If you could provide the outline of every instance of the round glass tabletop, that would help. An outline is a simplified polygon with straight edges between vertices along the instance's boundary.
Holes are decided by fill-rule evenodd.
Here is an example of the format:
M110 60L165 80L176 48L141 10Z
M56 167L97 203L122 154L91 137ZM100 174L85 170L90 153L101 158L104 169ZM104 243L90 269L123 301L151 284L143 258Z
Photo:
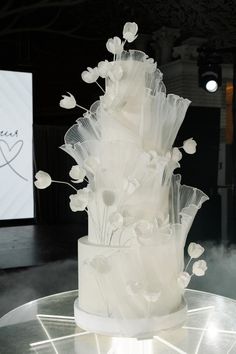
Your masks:
M34 353L47 354L51 353L58 354L158 354L186 353L191 354L206 354L210 353L219 354L227 353L236 354L236 301L217 295L188 289L185 294L188 305L188 314L187 321L181 328L160 332L151 339L139 340L132 338L119 338L103 336L85 331L75 325L73 313L73 304L78 294L77 290L57 294L36 300L19 307L8 313L0 319L0 353L7 354L17 354Z

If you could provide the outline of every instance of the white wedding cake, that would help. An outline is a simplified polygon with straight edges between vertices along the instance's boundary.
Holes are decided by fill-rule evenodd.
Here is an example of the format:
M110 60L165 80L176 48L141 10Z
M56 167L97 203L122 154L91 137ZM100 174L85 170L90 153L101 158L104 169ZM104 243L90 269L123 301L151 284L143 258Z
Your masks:
M192 267L192 275L184 267L184 249L187 235L198 209L208 197L198 189L181 184L181 176L173 173L178 166L182 156L181 149L190 154L196 151L196 143L192 138L185 141L182 147L172 147L183 120L190 101L173 94L167 94L162 79L162 75L155 62L144 53L136 50L123 50L127 42L132 42L137 36L137 24L128 22L124 27L123 34L124 42L118 36L108 40L106 47L113 55L113 60L100 62L96 68L89 68L82 73L82 79L88 83L97 83L103 91L100 97L68 131L65 136L65 144L61 147L74 158L77 164L71 168L70 175L74 183L80 183L85 179L88 183L86 188L80 189L70 196L70 206L73 211L87 210L88 215L89 229L88 236L78 240L79 264L79 295L74 307L76 323L81 327L93 332L116 336L149 337L161 330L177 326L183 323L186 317L187 308L184 298L184 290L193 274L201 276L205 273L207 266L204 260L195 261ZM191 243L188 250L191 259L197 258L205 251L199 244ZM60 101L61 107L69 109L78 106L73 95L69 94ZM37 176L36 186L41 189L47 173L40 171ZM106 79L104 91L97 81L99 77Z

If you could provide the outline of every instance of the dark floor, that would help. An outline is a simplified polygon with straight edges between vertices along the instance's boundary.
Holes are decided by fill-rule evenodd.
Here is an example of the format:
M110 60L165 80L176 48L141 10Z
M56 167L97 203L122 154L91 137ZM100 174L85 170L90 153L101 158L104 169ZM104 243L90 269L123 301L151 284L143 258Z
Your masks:
M0 227L0 317L14 308L32 300L55 293L75 289L78 287L77 256L77 240L86 233L86 225L82 224L40 225L13 226L11 227Z
M29 225L25 226L3 227L0 228L0 269L4 269L28 267L41 265L49 262L71 258L77 258L77 239L85 234L85 226L77 224L71 225L63 224L61 225Z

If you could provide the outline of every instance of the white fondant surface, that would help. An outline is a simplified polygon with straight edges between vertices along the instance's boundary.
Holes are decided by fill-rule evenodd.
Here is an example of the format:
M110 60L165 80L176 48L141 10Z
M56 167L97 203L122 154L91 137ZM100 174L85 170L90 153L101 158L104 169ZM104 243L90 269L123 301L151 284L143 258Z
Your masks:
M183 300L179 309L175 312L168 315L161 316L132 319L119 318L113 318L98 316L84 311L79 308L79 298L77 298L74 304L74 308L75 322L79 327L92 332L104 335L113 336L125 337L146 338L151 338L160 331L177 327L183 324L186 319L187 315L187 307L185 301Z
M75 306L75 314L78 325L87 330L107 334L127 336L149 336L161 329L174 327L182 323L186 316L186 310L183 298L183 290L176 281L177 275L180 270L170 254L174 248L173 238L169 238L159 244L151 246L131 247L106 246L91 244L86 236L78 240L79 256L79 299ZM170 259L167 263L168 256Z

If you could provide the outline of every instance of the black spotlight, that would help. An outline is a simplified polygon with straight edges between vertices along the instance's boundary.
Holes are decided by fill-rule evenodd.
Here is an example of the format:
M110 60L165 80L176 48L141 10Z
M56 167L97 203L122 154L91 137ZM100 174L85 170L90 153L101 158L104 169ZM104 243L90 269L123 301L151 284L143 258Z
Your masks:
M222 85L222 72L220 62L221 64L221 57L218 55L214 53L210 53L209 50L202 50L199 55L198 63L199 71L198 69L199 79L199 87L203 88L204 89L208 92L212 93L216 92L218 88Z

